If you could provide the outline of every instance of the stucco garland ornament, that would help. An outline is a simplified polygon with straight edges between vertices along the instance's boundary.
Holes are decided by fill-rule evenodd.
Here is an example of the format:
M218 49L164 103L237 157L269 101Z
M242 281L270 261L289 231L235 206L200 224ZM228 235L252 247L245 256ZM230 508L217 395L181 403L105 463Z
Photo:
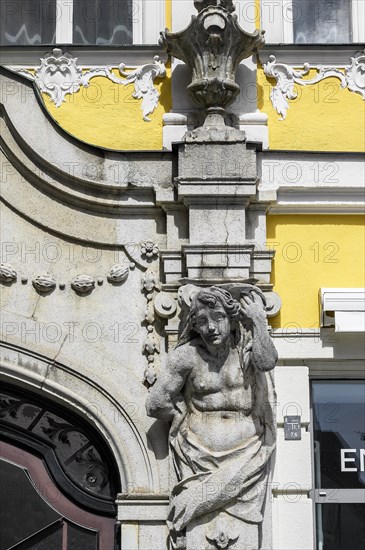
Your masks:
M4 283L11 283L16 281L17 277L17 273L11 264L7 263L0 263L0 281Z
M46 274L44 275L40 275L36 277L33 281L33 285L35 289L42 293L45 293L50 292L55 289L56 285L56 281L54 277L51 275Z
M65 100L66 95L78 92L81 86L89 87L91 79L95 77L105 77L117 84L125 86L134 84L134 90L132 97L138 100L142 100L141 105L144 121L149 122L148 115L152 114L157 107L160 95L154 84L155 78L164 78L166 74L166 67L157 55L152 62L139 67L132 67L130 71L123 62L118 67L121 78L115 75L111 66L92 68L83 72L82 68L77 65L77 58L66 52L64 54L60 48L55 48L40 59L41 63L34 71L13 66L8 68L34 82L40 92L47 94L56 107L60 107Z
M147 326L147 336L143 343L142 350L147 357L148 365L144 373L144 381L149 387L155 382L157 375L156 364L156 360L160 352L159 339L154 326L156 318L155 316L154 301L155 297L161 290L161 285L159 281L157 273L150 270L148 270L142 275L141 286L141 290L145 295L147 303L144 320Z
M295 84L302 86L314 85L327 78L333 77L340 79L340 86L359 94L365 99L365 56L364 52L358 52L355 56L351 58L351 65L345 68L345 72L338 68L321 66L313 67L308 63L303 63L303 70L296 69L284 63L278 63L275 56L271 55L268 62L263 64L264 73L268 77L276 80L276 85L270 90L270 99L273 106L280 116L280 120L285 120L289 106L288 100L292 100L296 99L298 95L295 89ZM311 79L304 79L311 69L315 69L318 73Z
M108 275L107 276L108 281L112 283L118 283L120 284L126 281L129 275L129 271L130 269L128 265L126 268L125 264L115 264L110 270Z
M71 282L71 286L75 292L76 292L80 294L86 294L92 291L95 287L95 281L91 276L87 275L79 275Z

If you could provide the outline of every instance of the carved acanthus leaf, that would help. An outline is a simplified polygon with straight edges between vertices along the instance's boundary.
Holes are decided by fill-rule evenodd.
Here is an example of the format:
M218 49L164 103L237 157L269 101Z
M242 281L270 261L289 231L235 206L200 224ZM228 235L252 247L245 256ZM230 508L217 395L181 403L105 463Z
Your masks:
M47 417L48 427L43 426L42 429L43 433L49 436L49 438L53 440L56 439L60 442L66 445L70 446L70 441L67 435L71 432L76 430L72 425L64 422L59 422L50 417Z
M8 415L12 418L17 418L20 408L25 401L18 399L13 399L7 396L0 396L0 418L3 418Z
M314 85L327 78L333 77L340 79L340 86L360 94L365 100L365 56L364 52L358 52L351 60L351 65L345 68L345 73L340 68L319 66L315 67L311 67L309 63L303 63L303 70L297 70L287 64L277 63L275 55L271 55L268 62L263 64L264 72L267 77L272 78L276 80L276 86L273 87L270 93L270 99L274 108L280 116L280 120L285 120L289 106L288 100L293 100L297 98L297 94L294 88L295 84L302 86ZM318 73L311 79L304 79L311 69L315 69Z

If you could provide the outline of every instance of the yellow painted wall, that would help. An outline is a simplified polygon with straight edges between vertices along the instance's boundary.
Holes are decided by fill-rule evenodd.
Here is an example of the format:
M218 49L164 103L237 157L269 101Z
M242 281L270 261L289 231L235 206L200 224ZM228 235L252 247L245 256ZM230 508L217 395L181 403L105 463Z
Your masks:
M162 131L163 123L162 118L164 113L170 111L171 105L171 71L169 67L165 79L155 79L155 85L160 94L159 104L155 111L149 116L150 122L144 121L141 109L141 100L137 100L132 97L134 90L134 85L125 86L114 83L105 77L96 77L91 79L89 88L82 87L76 94L67 95L60 107L56 107L51 101L47 95L43 94L44 104L49 113L64 130L78 139L87 143L105 148L119 150L162 150ZM119 71L115 70L116 77Z
M290 150L329 151L365 151L365 103L361 96L346 89L341 88L339 78L327 78L319 83L307 86L295 85L295 89L298 94L297 100L290 100L286 120L279 120L280 116L273 107L270 98L270 92L276 81L265 76L263 69L259 67L258 74L258 108L269 116L269 143L271 149ZM304 79L310 79L315 76L316 71L312 70Z
M270 320L274 328L318 328L320 319L319 292L320 287L364 287L365 273L365 231L363 216L338 215L267 215L267 236L268 246L276 250L271 281L274 285L274 289L282 298L282 310L276 317Z
M42 95L45 107L51 116L60 126L64 130L78 139L92 145L115 150L162 150L163 114L171 110L171 66L168 62L166 78L155 80L155 86L160 94L158 107L149 117L151 121L147 122L143 120L141 108L141 100L137 100L132 97L134 90L133 84L126 87L122 85L115 84L105 77L97 77L92 79L88 88L82 88L75 94L67 95L60 107L56 107L51 101L47 94ZM172 24L172 0L165 0L166 12L166 27L171 28ZM120 77L119 70L114 70L115 75Z

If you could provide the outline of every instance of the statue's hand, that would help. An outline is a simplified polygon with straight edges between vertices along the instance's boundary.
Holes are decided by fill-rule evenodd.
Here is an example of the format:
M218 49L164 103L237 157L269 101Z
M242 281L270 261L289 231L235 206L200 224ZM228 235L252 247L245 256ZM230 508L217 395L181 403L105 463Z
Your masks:
M178 394L173 400L173 402L175 414L177 413L184 414L186 411L186 403L184 397L180 394Z
M252 292L252 298L247 295L241 295L240 301L241 307L242 321L244 325L251 325L257 323L261 323L266 320L266 313L261 299Z

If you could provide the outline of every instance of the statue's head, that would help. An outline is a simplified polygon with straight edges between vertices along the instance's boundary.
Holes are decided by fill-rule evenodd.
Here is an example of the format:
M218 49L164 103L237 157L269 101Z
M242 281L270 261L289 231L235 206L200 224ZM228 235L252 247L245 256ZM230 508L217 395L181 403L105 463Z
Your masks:
M241 308L237 300L235 300L227 290L215 286L202 290L193 296L190 307L190 311L188 321L191 330L199 334L205 344L211 346L221 346L228 342L232 334L234 344L237 344L239 339L239 320Z

